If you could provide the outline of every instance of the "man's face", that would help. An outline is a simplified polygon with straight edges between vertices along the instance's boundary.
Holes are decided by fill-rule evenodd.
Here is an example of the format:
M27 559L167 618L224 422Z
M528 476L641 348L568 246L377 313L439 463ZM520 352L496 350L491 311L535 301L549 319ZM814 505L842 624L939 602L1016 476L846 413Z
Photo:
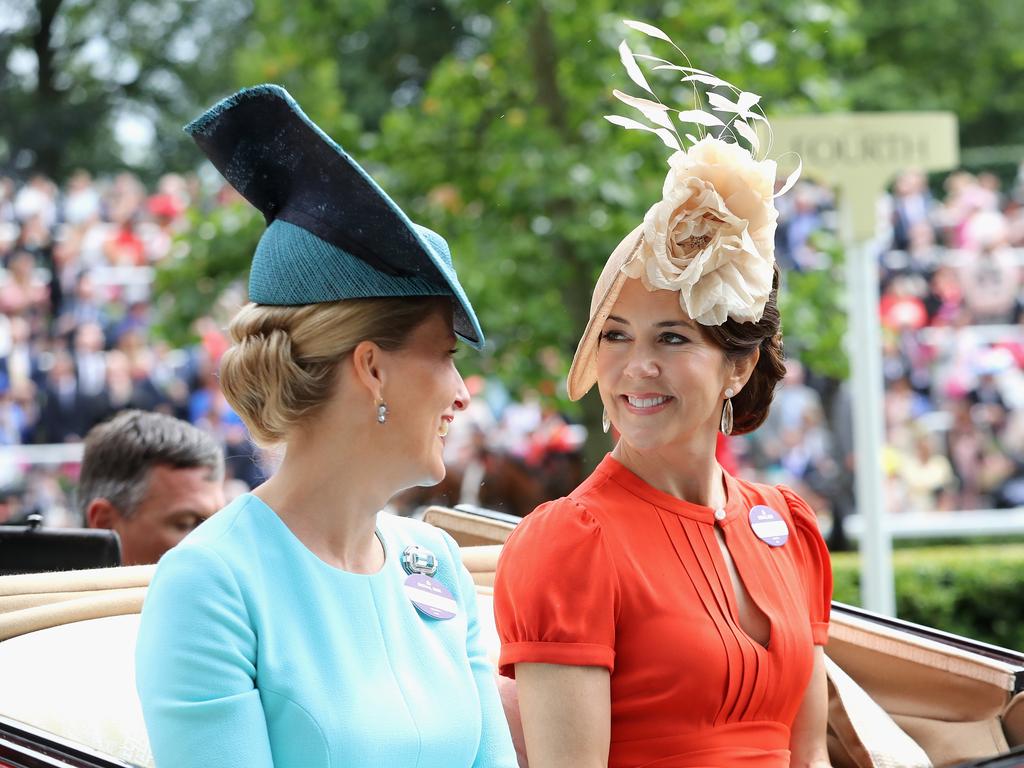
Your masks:
M125 518L118 515L114 527L121 540L123 565L155 564L165 552L176 545L197 526L224 505L222 483L208 468L174 468L166 466L155 466L150 471L147 491L133 516Z

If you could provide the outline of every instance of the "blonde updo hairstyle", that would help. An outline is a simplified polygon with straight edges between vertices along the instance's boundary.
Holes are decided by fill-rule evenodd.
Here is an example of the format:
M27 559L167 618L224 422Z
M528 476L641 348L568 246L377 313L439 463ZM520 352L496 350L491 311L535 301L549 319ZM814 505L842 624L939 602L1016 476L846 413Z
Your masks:
M386 351L400 350L407 343L409 335L436 312L451 312L451 301L445 297L404 297L373 299L354 299L298 306L275 306L249 303L240 310L228 327L233 346L223 354L220 371L221 387L228 402L243 420L256 444L267 447L284 442L291 431L313 415L330 397L336 381L340 363L361 341L372 341Z

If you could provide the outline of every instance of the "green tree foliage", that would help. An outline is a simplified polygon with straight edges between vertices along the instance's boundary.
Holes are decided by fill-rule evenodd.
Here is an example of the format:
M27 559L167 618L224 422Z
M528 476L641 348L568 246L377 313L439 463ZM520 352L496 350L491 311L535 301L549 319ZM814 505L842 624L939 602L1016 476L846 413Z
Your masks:
M189 236L178 243L187 246L181 258L171 258L158 270L154 286L157 310L160 320L155 332L176 346L185 346L194 342L197 335L193 326L196 319L210 314L225 290L247 276L252 256L265 226L263 216L242 200L214 210L207 213L191 212Z
M779 298L780 310L784 323L785 348L787 356L800 359L813 373L836 380L846 379L849 374L849 360L843 349L847 326L843 275L844 249L837 236L826 231L814 234L814 247L820 252L823 262L817 270L785 273Z
M479 19L467 17L468 56L454 52L436 68L419 102L385 117L375 155L387 165L386 186L397 191L417 218L451 238L457 261L492 339L492 357L483 363L514 387L563 380L575 345L588 317L592 286L608 254L660 196L667 151L655 136L630 134L607 123L602 116L620 110L609 94L612 87L636 92L622 70L616 49L626 30L613 3L593 2L585 15L574 2L550 2L501 4ZM838 58L847 45L848 25L840 11L816 22L807 18L802 3L762 3L743 9L727 3L711 3L679 15L653 6L649 15L686 49L694 63L763 94L768 101L812 107L821 93L821 106L832 106L825 57ZM664 99L685 109L693 95L673 79L663 78L658 87ZM601 405L593 394L583 404L584 421L596 435ZM636 51L650 50L650 40L630 35ZM670 49L651 52L678 58Z
M607 255L659 196L667 150L654 137L611 127L601 116L622 110L609 94L613 87L633 92L615 49L624 36L637 51L674 57L674 53L621 25L623 7L608 0L248 0L180 0L5 0L12 10L0 24L0 107L5 117L0 163L13 162L25 152L43 169L60 175L74 164L109 169L119 162L110 140L111 120L134 105L159 122L157 152L147 160L154 171L193 168L199 155L179 132L180 125L219 96L241 86L270 81L284 84L317 122L354 154L413 217L450 238L463 281L480 312L492 344L483 357L467 355L463 365L497 374L515 390L539 386L566 407L560 383L588 313L591 287ZM694 63L762 95L770 113L821 112L842 109L953 109L967 125L965 144L1021 142L1020 93L1022 17L1011 0L985 0L967 5L949 0L909 0L894 8L875 0L713 0L693 5L674 0L650 0L629 6L628 15L660 25L686 50ZM843 367L837 267L822 275L791 275L786 286L788 340L819 372L838 376ZM160 284L180 298L172 319L187 328L186 297L196 284L197 272L174 264ZM688 91L670 77L651 74L660 95L673 105L688 106ZM241 246L238 238L195 236L195 249ZM580 413L596 428L600 407L591 394ZM246 264L232 253L209 269ZM219 227L216 215L203 223Z
M0 5L0 110L4 121L0 139L0 166L16 172L41 171L61 179L77 166L102 172L122 167L126 160L114 135L118 118L130 114L150 120L155 130L154 148L148 156L133 159L135 168L151 176L167 170L193 167L194 159L179 128L210 95L229 88L228 74L219 66L237 41L236 34L245 19L246 7L230 0L94 0L4 0Z
M1024 144L1024 124L1019 117L1024 113L1024 48L1020 45L1024 31L1024 16L1017 0L973 0L969 4L955 0L927 0L892 4L883 0L857 0L861 6L856 25L863 40L862 52L854 61L843 85L851 108L861 110L949 110L956 113L960 122L960 139L963 147Z

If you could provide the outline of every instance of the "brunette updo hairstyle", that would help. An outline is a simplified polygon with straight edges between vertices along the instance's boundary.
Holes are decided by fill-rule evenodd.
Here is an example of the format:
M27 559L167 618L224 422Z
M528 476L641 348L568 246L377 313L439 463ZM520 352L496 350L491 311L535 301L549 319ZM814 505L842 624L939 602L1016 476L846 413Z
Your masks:
M759 349L760 353L756 366L747 383L739 393L732 398L733 410L733 434L749 433L761 425L767 417L777 384L783 377L785 372L780 313L776 303L781 272L775 264L772 288L760 322L738 322L731 319L718 326L702 326L711 341L724 350L727 357L732 360L741 360Z
M337 378L340 363L363 340L373 341L384 350L393 351L404 347L411 333L436 312L451 312L451 301L445 297L405 297L401 298L355 299L299 306L275 306L249 303L240 310L228 328L233 345L223 356L220 369L221 387L228 402L243 420L256 444L270 446L284 442L290 431L312 416L329 398Z

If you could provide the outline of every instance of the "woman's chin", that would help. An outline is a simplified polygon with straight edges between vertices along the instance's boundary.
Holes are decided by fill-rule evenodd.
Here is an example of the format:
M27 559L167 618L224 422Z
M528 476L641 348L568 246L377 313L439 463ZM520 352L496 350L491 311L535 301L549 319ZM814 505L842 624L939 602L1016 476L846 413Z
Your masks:
M657 449L663 447L669 442L661 432L660 430L644 429L637 429L620 432L620 440L631 448L640 451L648 451Z
M422 487L429 487L437 485L445 479L447 472L445 465L441 460L426 467L421 477L414 485Z

